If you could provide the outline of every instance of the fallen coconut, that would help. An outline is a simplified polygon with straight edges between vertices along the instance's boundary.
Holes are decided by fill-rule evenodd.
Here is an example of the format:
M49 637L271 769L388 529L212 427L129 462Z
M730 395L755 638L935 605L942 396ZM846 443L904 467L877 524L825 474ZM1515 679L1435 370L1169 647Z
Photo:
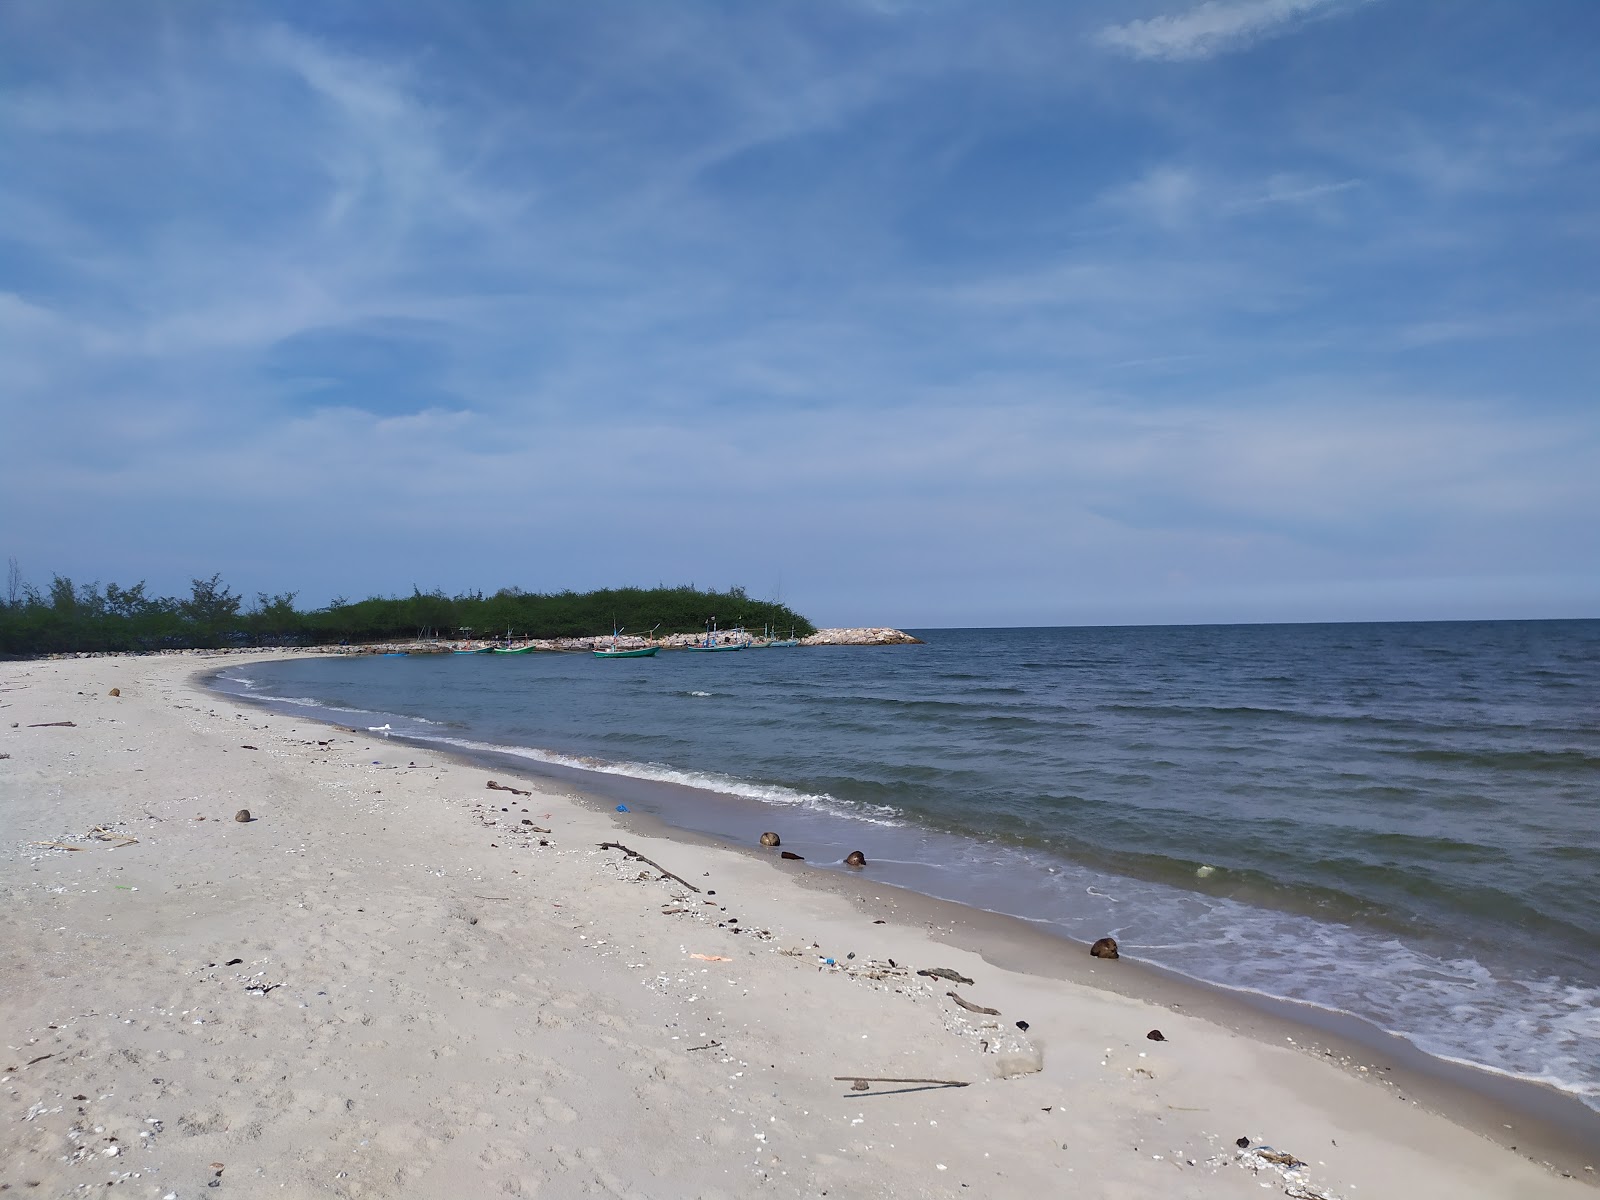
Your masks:
M241 823L249 823L254 819L248 809L242 809L235 813L234 821Z
M866 864L866 860L864 855L861 851L857 850L849 853L844 860L845 865L857 868L863 868Z
M1119 959L1118 946L1116 940L1110 937L1104 937L1097 940L1090 948L1091 955L1097 958L1108 959Z
M778 833L768 831L761 834L760 839L760 844L764 847L778 847L781 843Z

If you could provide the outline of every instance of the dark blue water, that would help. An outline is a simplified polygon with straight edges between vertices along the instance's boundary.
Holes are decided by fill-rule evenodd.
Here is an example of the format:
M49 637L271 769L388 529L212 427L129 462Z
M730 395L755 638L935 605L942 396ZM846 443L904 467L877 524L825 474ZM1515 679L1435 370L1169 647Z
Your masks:
M814 862L862 848L878 878L1029 919L1083 940L1113 933L1131 953L1205 980L1358 1014L1436 1054L1553 1084L1600 1105L1600 621L925 631L926 646L774 650L607 661L576 655L309 658L229 670L229 686L258 699L295 700L343 723L376 725L468 750L510 749L530 762L697 788L661 787L643 802L667 820L744 840L770 826Z

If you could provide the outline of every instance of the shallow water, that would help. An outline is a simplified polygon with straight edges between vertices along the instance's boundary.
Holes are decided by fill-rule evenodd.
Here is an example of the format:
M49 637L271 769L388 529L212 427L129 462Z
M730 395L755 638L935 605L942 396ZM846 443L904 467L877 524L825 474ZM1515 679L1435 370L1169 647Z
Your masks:
M926 631L927 646L772 650L605 661L582 655L319 657L227 669L222 687L347 724L392 725L398 735L582 771L600 792L629 780L628 802L679 824L747 842L768 826L814 863L862 848L876 878L1028 919L1085 941L1110 933L1136 955L1206 981L1356 1013L1438 1055L1553 1084L1600 1106L1600 621Z

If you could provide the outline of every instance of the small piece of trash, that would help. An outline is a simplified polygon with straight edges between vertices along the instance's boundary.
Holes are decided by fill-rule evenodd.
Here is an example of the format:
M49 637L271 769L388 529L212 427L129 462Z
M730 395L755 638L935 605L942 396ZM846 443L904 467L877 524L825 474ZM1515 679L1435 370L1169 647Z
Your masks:
M696 960L711 962L725 962L732 961L731 958L717 955L708 955L700 953L691 953L689 957Z

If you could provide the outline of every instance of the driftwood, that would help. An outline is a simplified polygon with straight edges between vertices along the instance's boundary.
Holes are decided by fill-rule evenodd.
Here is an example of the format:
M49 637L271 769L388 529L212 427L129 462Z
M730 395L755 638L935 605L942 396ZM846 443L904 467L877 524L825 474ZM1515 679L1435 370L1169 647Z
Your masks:
M530 796L534 793L528 790L525 790L501 784L493 780L489 780L486 785L487 789L508 792L515 795L524 796Z
M628 857L645 863L659 872L664 876L677 882L696 894L700 894L700 889L677 875L665 869L657 863L620 843L612 842L604 842L598 847L603 850L612 849L620 850Z
M28 728L57 727L76 727L75 722L68 720L64 721L59 721L42 723L30 724Z
M979 1014L997 1016L1001 1015L998 1010L973 1004L965 1000L954 991L949 991L946 995L955 1001L958 1006L967 1011Z
M72 851L83 851L86 847L79 846L53 841L40 841L30 843L30 845L50 848L54 848Z
M835 1081L849 1082L853 1083L853 1090L864 1091L870 1083L890 1083L935 1085L949 1087L963 1087L970 1086L969 1082L937 1079L848 1076L834 1077Z
M921 977L940 978L953 983L972 986L975 980L966 977L951 969L943 968L920 969L917 973Z

